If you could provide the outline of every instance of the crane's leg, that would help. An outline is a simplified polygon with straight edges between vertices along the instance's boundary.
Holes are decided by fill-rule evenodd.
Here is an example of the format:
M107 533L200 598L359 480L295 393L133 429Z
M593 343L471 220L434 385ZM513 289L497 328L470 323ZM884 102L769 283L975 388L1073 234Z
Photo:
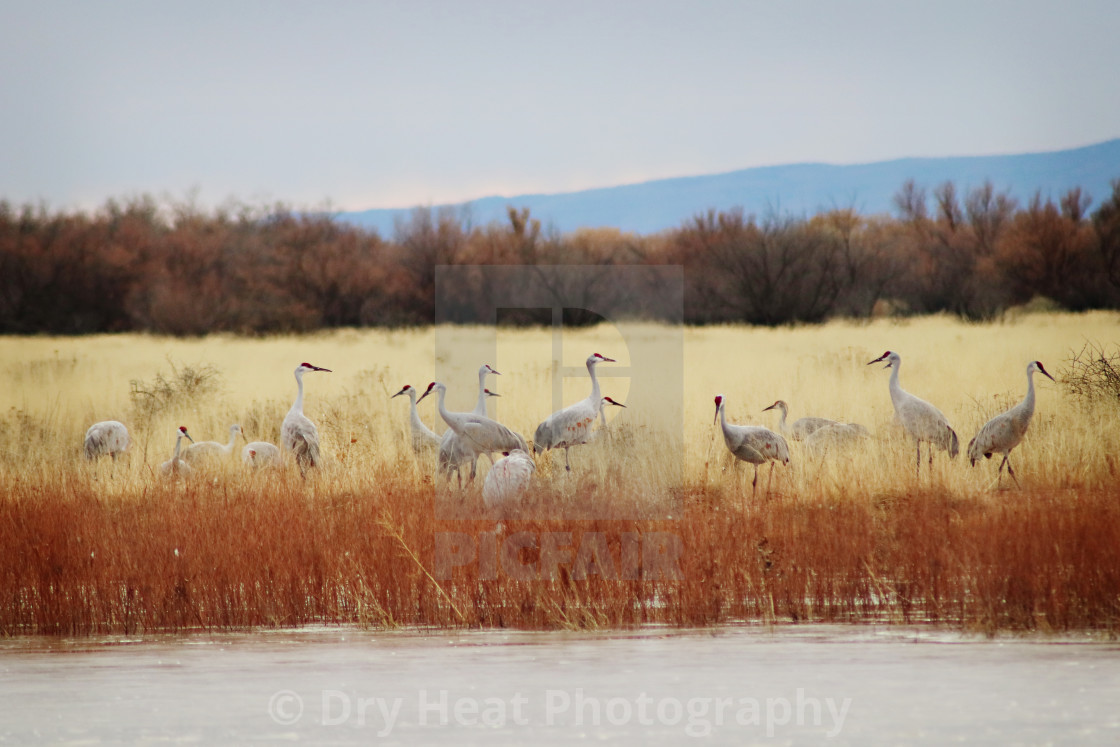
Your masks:
M920 477L920 464L921 460L920 447L920 439L916 443L917 450L916 465L916 475Z
M775 466L775 462L771 460L770 465L770 469L768 477L767 494L769 497L771 490L774 468Z
M758 470L758 466L756 463L754 466L754 473L752 481L752 496L756 495L757 487Z
M566 470L569 471L571 470L570 463L569 451L569 447L565 446L565 456Z
M1011 464L1009 460L1009 453L1004 456L1004 462L1006 462L1009 473L1015 482L1017 487L1021 489L1021 485L1017 479L1012 468Z

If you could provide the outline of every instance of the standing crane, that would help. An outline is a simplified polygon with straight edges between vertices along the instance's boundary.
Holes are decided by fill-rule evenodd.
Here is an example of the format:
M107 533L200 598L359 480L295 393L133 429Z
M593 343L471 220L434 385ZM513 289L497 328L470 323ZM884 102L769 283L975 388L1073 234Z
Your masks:
M442 437L426 426L420 418L416 407L417 399L416 389L407 384L399 392L391 396L394 398L398 396L407 395L410 400L410 434L412 447L416 454L421 454L439 447Z
M770 461L771 466L766 493L769 493L773 475L774 463L779 462L788 466L790 459L788 444L781 435L765 427L734 425L727 422L725 411L725 396L717 395L714 400L716 411L713 421L719 420L727 449L738 459L754 465L754 474L752 482L752 495L757 491L758 466Z
M476 476L478 454L452 430L448 429L441 438L437 463L437 471L443 473L450 483L452 471L457 475L460 488L462 485L461 467L469 461L471 465L470 481ZM491 375L502 375L487 364L483 364L478 370L478 396L473 414L483 416L487 416L487 402L490 397L501 396L486 388L486 376ZM487 458L493 460L488 453Z
M892 372L889 383L889 389L897 420L911 437L915 438L917 446L917 458L916 469L920 475L920 461L921 445L923 441L929 443L929 465L932 470L933 452L934 446L948 451L950 458L955 458L959 452L959 441L957 435L942 412L929 403L903 390L899 382L899 372L901 361L899 354L888 350L883 355L867 364L871 365L887 359L886 368L891 368Z
M119 421L112 420L95 423L87 431L84 438L84 446L85 454L88 459L95 459L100 455L109 454L115 462L117 454L126 452L131 444L128 431L125 425Z
M533 449L535 454L553 448L564 448L566 470L570 471L570 447L588 442L591 435L592 427L602 405L600 388L596 373L596 367L599 363L616 361L595 353L587 358L586 364L592 383L591 393L587 398L553 413L538 426L535 432Z
M1003 453L1003 458L999 468L999 480L1001 484L1003 467L1006 463L1007 469L1017 486L1021 487L1009 461L1009 455L1012 449L1020 443L1024 437L1034 412L1035 404L1035 389L1032 375L1037 371L1053 381L1053 377L1046 371L1040 361L1031 361L1026 368L1028 388L1024 399L1017 405L988 421L970 442L967 450L971 465L975 466L980 457L991 458L993 453Z
M318 466L320 462L319 440L316 427L313 422L303 414L303 375L308 372L332 372L328 369L322 368L305 362L298 365L294 372L298 388L297 398L282 422L281 431L281 439L283 447L293 453L302 473L305 468Z
M422 400L434 391L438 396L438 407L440 415L466 446L477 454L510 451L517 449L528 451L524 438L503 425L483 415L468 413L448 412L445 405L446 386L439 382L432 382L418 401Z
M280 448L270 442L256 441L247 444L242 450L242 459L243 463L255 469L259 469L268 466L279 466L281 458Z
M497 460L487 474L484 483L482 493L483 501L488 510L502 509L516 501L524 494L528 487L535 469L535 464L527 452L521 449L515 449L504 453L503 458Z
M180 426L177 430L175 446L173 454L171 459L161 464L160 470L163 475L173 476L175 475L186 476L191 473L191 467L187 462L180 458L182 439L185 437L193 443L193 439L189 434L185 426Z
M764 412L769 410L778 409L781 414L779 429L783 435L797 441L803 440L819 429L840 423L836 421L820 417L803 417L787 426L788 404L782 400L777 400L776 402L763 410Z
M228 458L233 452L237 437L241 435L243 439L241 425L234 424L229 427L229 441L225 444L215 441L194 442L186 450L183 455L183 459L192 464L196 465L206 460Z

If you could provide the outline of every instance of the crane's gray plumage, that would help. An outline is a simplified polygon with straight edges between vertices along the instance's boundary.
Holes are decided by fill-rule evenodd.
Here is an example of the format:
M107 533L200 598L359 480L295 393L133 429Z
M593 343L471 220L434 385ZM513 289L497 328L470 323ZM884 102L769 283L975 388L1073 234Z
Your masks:
M438 397L438 409L441 416L452 430L456 433L466 446L477 454L512 451L516 449L528 451L524 438L507 427L485 416L471 413L448 412L445 405L446 386L439 382L432 382L418 401L422 400L434 391Z
M412 448L418 455L439 448L442 437L426 426L420 418L417 409L417 396L415 388L406 384L400 391L392 396L394 398L398 396L407 395L410 400L410 437Z
M772 481L774 462L788 464L790 460L788 444L781 435L765 427L734 425L727 422L725 411L725 397L717 394L715 401L716 412L713 422L719 420L725 443L728 449L737 459L754 465L754 476L752 482L752 493L757 490L758 466L769 461L771 465L769 481Z
M194 442L183 452L183 459L192 464L196 465L206 460L227 458L232 455L236 441L237 436L242 435L241 425L234 424L229 427L229 441L225 444L215 441Z
M1009 460L1010 451L1021 442L1028 428L1035 409L1035 389L1032 374L1039 372L1054 381L1053 377L1047 372L1039 361L1033 361L1028 364L1026 371L1028 386L1024 399L1017 405L988 421L970 442L967 450L971 465L975 465L981 456L990 459L993 453L1002 453L1003 457L999 469L999 480L1001 483L1004 464L1017 486L1019 484Z
M284 418L281 428L281 439L283 447L293 453L302 472L306 468L319 466L320 460L319 442L316 425L303 414L303 374L307 372L332 372L328 369L322 368L305 362L296 367L294 372L298 389L297 397L292 407Z
M470 481L476 477L478 453L450 428L441 436L437 464L437 472L444 474L449 483L453 472L457 477L460 488L462 484L462 467L469 462L471 466ZM501 396L486 388L486 376L491 375L502 375L487 364L483 364L478 371L478 396L473 414L487 416L487 402L490 397ZM487 458L494 461L488 453Z
M959 439L942 412L931 404L903 390L899 382L899 372L901 361L900 354L887 350L882 356L868 363L869 366L887 359L886 368L891 368L892 372L889 383L889 389L897 420L917 443L917 466L920 471L920 455L922 441L929 443L929 463L932 469L933 447L948 451L950 458L955 458L959 452Z
M861 424L833 423L833 424L819 428L807 436L804 440L806 450L813 454L820 455L831 449L842 449L856 444L870 436L869 431Z
M177 475L186 476L191 473L191 466L180 457L182 439L185 437L193 443L193 439L189 434L185 426L181 426L177 429L177 433L174 451L171 459L163 463L160 468L162 474L172 476Z
M483 501L486 507L491 510L504 508L516 501L524 494L528 487L535 469L535 464L527 452L521 449L514 449L496 461L486 475L482 492Z
M101 421L91 426L87 431L84 438L84 449L86 457L91 460L103 454L109 454L114 461L118 454L127 451L131 443L128 431L125 425L118 421Z
M587 398L553 413L538 426L534 435L534 454L553 448L564 448L566 469L570 470L569 448L573 446L586 443L590 438L593 424L601 409L601 394L595 368L601 362L616 362L595 352L585 360L592 384L591 393Z
M275 445L269 442L255 441L247 444L242 450L242 460L245 465L257 469L269 466L279 466L281 457L280 449Z
M839 424L838 421L820 417L803 417L787 425L788 405L784 400L778 400L773 404L762 411L778 409L781 414L779 429L784 436L797 441L803 440L820 428Z

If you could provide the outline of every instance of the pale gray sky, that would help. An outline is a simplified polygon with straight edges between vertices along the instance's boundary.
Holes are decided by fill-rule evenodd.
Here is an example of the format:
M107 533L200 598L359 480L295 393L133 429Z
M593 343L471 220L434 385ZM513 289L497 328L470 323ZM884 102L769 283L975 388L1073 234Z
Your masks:
M142 194L184 198L193 192L204 207L227 200L355 209L455 202L489 195L563 191L804 161L849 164L911 156L986 155L1063 149L1120 137L1120 4L1114 0L936 0L840 0L546 1L522 0L299 2L287 0L118 1L0 0L0 198L19 204L43 200L52 208L95 208L109 198Z

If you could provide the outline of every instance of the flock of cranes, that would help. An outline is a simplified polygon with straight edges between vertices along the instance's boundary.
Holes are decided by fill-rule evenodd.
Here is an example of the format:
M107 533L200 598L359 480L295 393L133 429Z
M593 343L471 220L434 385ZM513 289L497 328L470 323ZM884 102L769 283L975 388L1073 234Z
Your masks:
M478 369L478 401L472 412L454 412L446 410L446 385L435 380L420 394L409 384L392 396L409 396L409 442L418 454L438 453L437 472L450 482L454 473L462 487L462 469L470 465L469 481L476 477L478 458L485 455L491 463L481 493L488 508L512 503L527 490L536 467L532 456L551 449L565 449L565 470L571 471L570 448L592 442L606 426L605 407L624 405L602 394L595 367L616 361L594 352L585 362L592 385L588 397L551 414L537 426L531 449L525 438L487 415L487 400L500 396L486 387L487 377L502 375L487 364ZM789 439L803 442L809 450L833 444L850 443L870 436L865 426L817 417L803 417L789 424L787 403L779 399L763 411L778 410L781 414L778 432L759 425L735 425L727 421L725 395L715 396L716 415L727 449L735 459L753 465L752 493L757 491L759 467L770 463L768 492L775 464L790 464ZM896 421L915 442L917 452L916 469L920 476L922 443L927 443L930 469L935 447L955 458L959 452L959 438L940 409L901 388L899 378L901 355L888 350L867 365L883 362L892 370L888 385ZM1038 360L1027 364L1027 394L1019 404L989 420L966 447L972 466L980 459L1002 454L997 480L1002 483L1003 466L1019 485L1008 456L1023 439L1035 409L1034 373L1053 379ZM303 412L305 373L332 371L304 362L294 369L298 395L281 424L281 445L303 472L321 465L318 433L315 424ZM239 425L231 425L228 442L195 442L184 426L177 429L173 456L159 467L162 475L190 475L192 464L232 457L238 437L245 438ZM106 453L113 458L130 448L128 429L118 421L102 421L88 428L84 443L85 454L90 460ZM265 441L246 443L241 452L242 462L253 468L280 465L282 448ZM424 424L416 405L434 393L439 414L449 428L441 436ZM183 438L192 442L184 451ZM598 431L593 428L597 418L601 425Z

